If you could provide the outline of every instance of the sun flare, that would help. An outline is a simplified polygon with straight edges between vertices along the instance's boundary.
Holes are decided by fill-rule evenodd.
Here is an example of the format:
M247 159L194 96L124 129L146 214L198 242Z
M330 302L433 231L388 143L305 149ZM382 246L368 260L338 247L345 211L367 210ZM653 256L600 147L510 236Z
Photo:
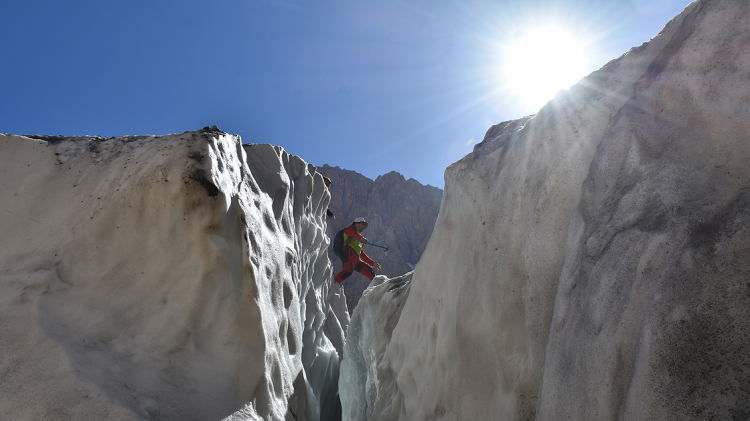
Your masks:
M559 89L567 89L586 75L586 64L585 43L575 38L570 32L554 25L526 30L511 43L504 47L502 74L504 87L518 97L525 106L539 108L552 98Z

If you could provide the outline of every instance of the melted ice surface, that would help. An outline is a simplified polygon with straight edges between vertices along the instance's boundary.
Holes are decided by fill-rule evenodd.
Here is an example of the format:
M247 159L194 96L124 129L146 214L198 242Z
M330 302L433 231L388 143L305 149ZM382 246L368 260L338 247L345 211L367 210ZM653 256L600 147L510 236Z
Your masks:
M330 196L316 168L272 145L242 145L239 137L216 131L201 131L163 136L40 138L0 135L0 165L2 169L0 234L7 240L0 249L0 317L5 323L0 335L3 361L13 361L14 373L3 378L5 402L0 407L1 419L44 418L49 414L63 414L72 419L328 419L339 410L336 393L339 363L348 316L341 287L332 283L324 215Z

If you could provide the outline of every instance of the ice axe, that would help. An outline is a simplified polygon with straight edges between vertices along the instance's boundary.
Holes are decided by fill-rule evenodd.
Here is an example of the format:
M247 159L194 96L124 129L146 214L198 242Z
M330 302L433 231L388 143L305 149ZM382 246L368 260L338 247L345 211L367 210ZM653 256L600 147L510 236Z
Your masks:
M389 247L376 244L373 243L368 241L366 244L377 247L382 248L386 251L384 253L386 257L388 254L388 249ZM362 240L358 239L357 240L357 241L362 242Z
M369 242L366 244L373 246L381 248L382 248L386 251L384 253L386 257L388 254L388 248L387 246L383 246Z

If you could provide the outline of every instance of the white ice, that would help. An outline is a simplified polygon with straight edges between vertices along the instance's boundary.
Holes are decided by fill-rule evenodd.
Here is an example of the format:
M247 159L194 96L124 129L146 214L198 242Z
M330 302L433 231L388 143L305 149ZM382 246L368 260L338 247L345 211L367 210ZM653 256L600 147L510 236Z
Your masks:
M365 291L353 313L349 326L339 382L343 421L363 420L376 418L382 420L398 420L400 415L399 410L399 396L395 381L395 377L386 358L386 350L391 338L392 331L398 322L404 304L409 296L412 273L388 280L384 277L378 275Z
M539 420L748 419L750 374L740 367L750 366L750 283L750 165L750 2L731 0L695 1L648 43L633 49L554 98L536 116L496 125L472 153L447 168L442 206L431 238L412 276L408 298L402 303L388 293L386 283L370 291L353 315L342 364L340 390L346 420Z
M3 239L0 255L0 365L3 371L0 398L0 419L246 419L328 419L337 411L336 384L348 313L340 286L332 283L324 215L330 197L316 168L272 145L241 145L241 138L213 130L161 136L134 136L105 139L88 137L35 139L0 134L0 235Z

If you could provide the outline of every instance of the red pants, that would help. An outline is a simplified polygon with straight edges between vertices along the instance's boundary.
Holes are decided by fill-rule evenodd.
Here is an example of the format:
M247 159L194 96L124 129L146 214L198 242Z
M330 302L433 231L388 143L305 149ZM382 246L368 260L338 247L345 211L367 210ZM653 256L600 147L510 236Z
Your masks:
M340 257L343 264L343 270L338 274L334 278L337 283L341 283L351 275L355 270L359 272L371 281L373 280L375 273L373 269L362 261L353 249L349 247L342 248Z

